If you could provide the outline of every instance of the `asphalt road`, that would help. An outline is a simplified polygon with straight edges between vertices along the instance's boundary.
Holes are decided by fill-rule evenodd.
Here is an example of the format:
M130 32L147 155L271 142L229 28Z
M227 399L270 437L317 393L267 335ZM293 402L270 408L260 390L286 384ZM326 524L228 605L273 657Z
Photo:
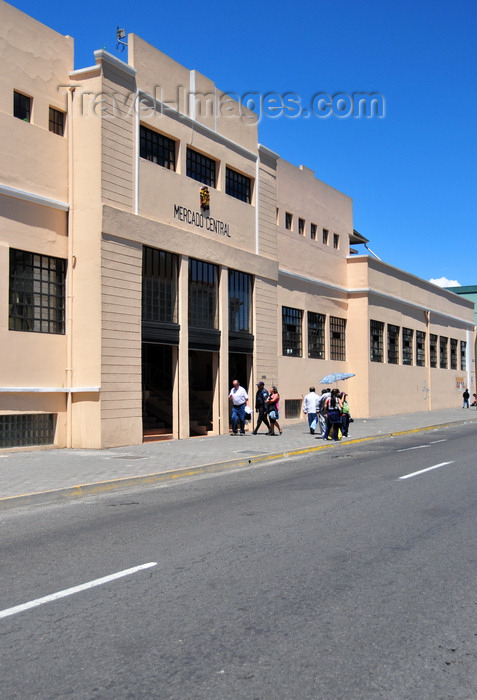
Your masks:
M1 515L1 585L0 596L1 692L3 699L88 698L153 698L181 700L272 700L475 699L477 695L476 540L477 490L475 478L477 426L467 425L324 451L310 456L157 487L86 499L72 504L8 512Z

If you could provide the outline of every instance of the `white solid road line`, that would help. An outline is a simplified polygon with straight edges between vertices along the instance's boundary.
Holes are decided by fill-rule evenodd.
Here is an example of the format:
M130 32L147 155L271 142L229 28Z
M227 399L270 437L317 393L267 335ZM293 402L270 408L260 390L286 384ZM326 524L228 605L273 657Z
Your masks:
M449 461L451 462L444 462L424 469L404 476L399 477L400 480L402 480L410 478L438 468L454 463L454 461Z
M0 611L0 618L2 618L22 612L27 610L59 599L112 581L135 573L142 570L156 566L157 562L150 562L97 579L47 596L40 598Z
M412 450L420 449L430 447L430 444L424 444L426 445L422 445L405 448L398 449L397 452L407 451Z

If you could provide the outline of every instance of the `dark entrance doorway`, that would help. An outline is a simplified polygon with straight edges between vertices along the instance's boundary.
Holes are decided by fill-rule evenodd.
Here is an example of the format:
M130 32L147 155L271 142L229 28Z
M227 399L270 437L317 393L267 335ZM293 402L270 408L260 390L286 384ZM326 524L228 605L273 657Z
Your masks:
M173 370L172 346L152 343L142 343L142 381L143 413L143 427L144 441L158 440L171 438L173 425L172 412Z
M214 357L215 353L209 351L189 350L189 403L190 425L190 436L207 435L209 431L213 431L213 405L216 376Z

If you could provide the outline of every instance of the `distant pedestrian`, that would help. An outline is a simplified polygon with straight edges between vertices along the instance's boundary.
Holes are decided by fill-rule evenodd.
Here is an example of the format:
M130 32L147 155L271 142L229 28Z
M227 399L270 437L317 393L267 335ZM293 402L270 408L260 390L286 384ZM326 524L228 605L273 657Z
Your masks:
M320 401L320 397L315 393L315 387L311 386L308 393L303 400L303 405L302 409L304 414L308 416L308 423L310 434L314 434L317 426L317 422L318 406Z
M267 401L269 393L265 387L264 382L260 381L257 385L257 389L255 401L255 409L258 413L258 418L255 429L253 430L253 434L256 435L260 426L263 422L268 429L268 435L270 432L270 424L268 420L267 413L268 408Z
M325 433L326 429L326 417L325 408L327 399L331 396L331 388L327 388L322 390L322 392L319 403L318 408L318 417L321 437L323 437Z
M469 402L470 394L468 389L467 387L463 393L463 408L469 408Z
M270 435L275 435L275 428L276 426L281 436L282 430L278 422L279 416L279 404L280 396L276 386L272 386L269 392L269 396L267 400L268 410L268 416L270 423Z
M339 434L341 427L341 400L339 397L339 389L333 389L330 396L326 401L325 407L327 424L325 433L322 440L327 440L331 432L334 441L339 440Z
M229 399L232 404L232 415L231 419L232 425L232 435L237 435L237 429L239 423L240 425L240 435L245 435L245 407L248 402L248 395L245 388L241 387L239 381L235 379L229 394Z
M349 425L351 417L349 405L347 399L347 393L342 392L340 396L341 400L341 420L342 424L341 427L343 437L348 437Z

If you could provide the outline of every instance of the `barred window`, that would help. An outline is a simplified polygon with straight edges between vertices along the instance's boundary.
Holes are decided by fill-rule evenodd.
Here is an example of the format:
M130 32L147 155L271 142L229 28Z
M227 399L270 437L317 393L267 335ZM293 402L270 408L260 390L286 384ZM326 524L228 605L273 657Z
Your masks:
M216 187L216 162L204 155L190 148L187 148L187 168L186 172L187 176L211 187Z
M388 363L395 364L399 364L399 333L400 329L397 325L388 324Z
M402 365L413 365L413 329L403 328L402 331Z
M310 228L310 235L312 240L316 240L317 234L317 225L313 223L311 223Z
M176 164L176 145L175 141L157 132L140 125L140 157L150 161L174 172Z
M189 326L196 328L204 328L213 329L217 328L217 307L218 285L218 268L216 265L193 259L189 259Z
M14 96L13 113L15 117L24 121L29 122L31 121L31 111L32 99L24 94L14 91Z
M291 213L287 212L285 214L285 228L288 230L292 230L293 216Z
M322 233L322 241L324 245L328 245L329 241L329 232L327 229L323 228Z
M295 357L302 357L302 311L297 309L286 307L282 307L282 354L286 356Z
M164 251L144 246L143 257L142 302L142 320L147 321L154 321L162 323L177 323L178 267L178 256Z
M466 341L460 341L460 369L461 371L465 371L467 369L466 364L467 364L466 355L467 355L466 350Z
M453 370L457 370L457 340L455 339L450 339L450 369Z
M301 218L299 218L298 221L298 233L303 236L305 233L305 220Z
M66 261L62 259L14 249L10 249L9 325L9 330L59 334L65 334L65 293Z
M55 134L62 136L64 135L65 113L52 107L49 107L49 131Z
M384 349L383 345L384 329L384 323L382 322L371 320L370 323L370 360L373 362L384 362Z
M234 332L245 332L250 333L252 324L252 298L253 276L239 271L229 270L229 331Z
M232 169L227 167L226 170L226 193L238 199L247 203L251 203L251 179L243 174L239 173Z
M437 368L437 335L433 334L430 334L429 343L429 350L430 364L431 368Z
M422 331L416 331L416 366L421 366L419 367L425 366L425 362L426 356L425 351L426 333Z
M330 316L330 360L346 360L346 319Z
M308 311L307 315L308 321L308 357L315 359L325 359L325 315L318 313Z
M448 366L448 338L442 336L439 338L440 356L440 363L439 365L441 369L446 369Z
M285 419L295 419L301 417L301 413L302 399L285 399Z

